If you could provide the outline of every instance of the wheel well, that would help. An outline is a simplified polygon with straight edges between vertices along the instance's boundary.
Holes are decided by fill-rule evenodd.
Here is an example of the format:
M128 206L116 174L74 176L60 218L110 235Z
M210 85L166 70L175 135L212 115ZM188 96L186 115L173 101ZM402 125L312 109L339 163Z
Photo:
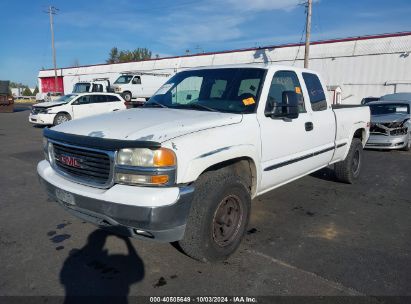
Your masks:
M353 137L353 138L357 138L361 140L363 144L364 147L365 143L365 136L366 132L365 129L361 128L362 129L357 129L354 134Z
M71 120L71 118L72 118L70 114L68 112L64 111L61 111L57 113L56 116L60 114L64 114L69 116Z
M237 158L224 161L213 165L206 169L202 174L209 171L224 170L229 170L233 173L243 178L247 185L252 197L253 197L256 192L257 184L257 176L256 167L254 162L251 158L245 157Z

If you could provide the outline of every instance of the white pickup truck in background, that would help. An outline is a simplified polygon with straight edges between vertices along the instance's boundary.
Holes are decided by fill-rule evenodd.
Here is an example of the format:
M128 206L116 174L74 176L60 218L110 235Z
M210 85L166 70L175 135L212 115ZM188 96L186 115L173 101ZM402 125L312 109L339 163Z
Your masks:
M38 163L38 174L49 195L74 215L100 226L129 236L168 242L177 241L186 254L201 261L212 261L225 259L237 249L246 230L251 210L251 200L268 191L330 165L334 165L337 179L352 184L359 176L362 163L362 150L369 136L370 111L368 107L349 107L333 109L324 92L325 87L315 71L286 66L268 65L234 65L232 66L208 67L184 71L176 74L141 108L100 115L77 121L72 121L44 131L44 150L46 159Z
M110 83L109 78L96 78L91 81L80 81L76 83L73 87L72 93L77 93L77 94L81 93L96 92L112 92Z

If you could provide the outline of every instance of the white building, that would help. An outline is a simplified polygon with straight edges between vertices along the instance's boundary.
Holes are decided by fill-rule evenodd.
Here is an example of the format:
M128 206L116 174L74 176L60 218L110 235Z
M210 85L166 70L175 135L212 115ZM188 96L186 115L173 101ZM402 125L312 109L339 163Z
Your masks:
M310 68L320 72L329 87L341 87L342 91L341 102L348 104L358 104L362 98L370 96L380 96L389 93L411 91L411 31L391 34L368 36L313 42L310 49ZM203 66L242 63L275 63L285 65L303 66L304 45L295 44L255 48L163 58L135 62L112 64L101 64L58 69L58 90L54 90L54 70L41 70L38 75L40 92L57 91L71 92L74 84L79 81L91 80L100 77L109 77L112 83L121 72L134 70L141 71L160 71L166 73L172 73L189 68Z

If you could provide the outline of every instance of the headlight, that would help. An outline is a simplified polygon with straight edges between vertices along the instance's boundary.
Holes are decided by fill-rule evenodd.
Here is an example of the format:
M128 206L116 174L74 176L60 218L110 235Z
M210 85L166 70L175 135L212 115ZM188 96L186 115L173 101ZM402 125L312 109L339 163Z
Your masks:
M48 142L47 138L43 137L43 150L45 158L45 159L49 161L48 150Z
M45 158L50 163L52 162L52 158L54 158L53 144L47 140L48 139L43 137L43 150Z
M117 154L116 165L116 174L115 176L116 182L126 184L159 185L170 185L175 182L176 170L176 154L171 150L166 148L162 148L155 150L144 148L128 148L119 150Z
M44 109L40 109L38 113L41 114L46 114L53 109L49 108L46 108Z
M145 148L138 148L132 149L126 148L128 149L121 149L117 154L117 164L121 165L143 167L167 167L176 165L176 157L173 151L165 148L161 148L157 150L153 150Z

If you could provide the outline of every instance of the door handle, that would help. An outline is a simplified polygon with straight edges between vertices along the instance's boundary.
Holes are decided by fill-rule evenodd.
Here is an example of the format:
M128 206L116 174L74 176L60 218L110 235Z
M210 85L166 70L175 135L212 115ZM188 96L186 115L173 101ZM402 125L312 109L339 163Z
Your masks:
M310 131L313 130L314 127L312 122L306 122L305 125L305 129L306 131Z

